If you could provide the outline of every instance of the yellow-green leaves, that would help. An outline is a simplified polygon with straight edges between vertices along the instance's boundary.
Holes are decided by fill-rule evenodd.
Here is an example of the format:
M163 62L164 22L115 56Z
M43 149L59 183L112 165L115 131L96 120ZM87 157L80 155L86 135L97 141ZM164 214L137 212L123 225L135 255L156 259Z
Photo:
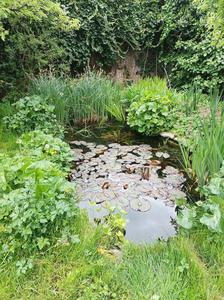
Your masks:
M220 45L218 46L223 46L224 44L224 18L223 20L224 14L224 1L222 0L194 0L197 6L198 4L199 9L207 15L207 22L209 29L213 30L214 43Z
M27 19L31 23L40 23L45 20L49 21L49 25L57 29L63 30L65 31L74 30L79 28L79 21L76 19L71 19L67 14L65 10L59 4L54 2L50 0L16 0L18 1L10 0L2 0L0 10L0 37L3 41L10 34L9 30L5 28L4 24L6 20L11 26L18 23L22 20Z

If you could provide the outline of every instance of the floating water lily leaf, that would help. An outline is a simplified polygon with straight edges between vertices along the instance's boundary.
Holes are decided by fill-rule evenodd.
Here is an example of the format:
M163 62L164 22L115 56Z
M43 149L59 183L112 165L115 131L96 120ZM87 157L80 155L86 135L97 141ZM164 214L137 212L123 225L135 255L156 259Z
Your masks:
M151 206L149 199L146 197L138 197L140 198L135 198L130 200L130 207L135 210L138 211L142 212L146 212L146 211L150 210Z

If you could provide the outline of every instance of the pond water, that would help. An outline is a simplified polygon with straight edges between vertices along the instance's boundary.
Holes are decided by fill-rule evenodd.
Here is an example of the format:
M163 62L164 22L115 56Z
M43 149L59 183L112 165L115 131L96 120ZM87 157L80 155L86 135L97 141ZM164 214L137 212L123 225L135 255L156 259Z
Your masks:
M103 217L108 213L107 204L115 208L119 211L121 209L126 211L127 226L126 227L126 238L136 243L152 242L158 239L166 239L171 236L175 235L175 228L174 221L176 216L175 199L186 196L184 190L186 179L181 169L180 160L180 151L177 145L169 140L160 137L150 138L146 138L131 131L127 127L110 126L97 128L68 134L68 139L73 150L74 154L74 167L72 171L72 176L78 187L79 192L81 196L80 207L87 209L90 219L95 220Z

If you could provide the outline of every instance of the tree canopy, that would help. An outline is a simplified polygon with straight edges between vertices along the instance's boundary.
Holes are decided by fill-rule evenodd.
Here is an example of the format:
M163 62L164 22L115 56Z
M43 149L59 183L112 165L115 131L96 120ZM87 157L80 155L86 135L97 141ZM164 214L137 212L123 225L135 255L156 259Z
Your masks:
M50 0L16 0L18 1L10 0L1 0L0 15L0 38L4 41L11 31L7 28L7 24L15 25L21 20L27 19L31 22L35 22L39 23L44 20L48 19L50 25L56 28L59 28L66 31L73 29L77 29L79 26L79 22L77 19L73 19L69 18L66 12L65 8L61 7L59 3L55 3Z

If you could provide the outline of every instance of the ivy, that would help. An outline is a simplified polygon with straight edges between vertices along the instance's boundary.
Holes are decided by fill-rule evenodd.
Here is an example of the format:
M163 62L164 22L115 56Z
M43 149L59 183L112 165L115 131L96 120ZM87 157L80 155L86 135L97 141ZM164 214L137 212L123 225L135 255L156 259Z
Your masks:
M126 0L122 1L116 0L77 0L79 1L62 0L62 2L68 9L70 16L74 18L79 18L81 26L79 31L66 33L64 35L64 45L70 54L72 62L72 71L76 73L81 72L88 66L93 66L110 70L114 63L123 58L126 52L131 49L135 51L139 51L146 47L152 47L152 45L157 44L157 31L160 25L160 21L158 16L160 7L160 0L144 0L140 2L135 0L134 1Z

